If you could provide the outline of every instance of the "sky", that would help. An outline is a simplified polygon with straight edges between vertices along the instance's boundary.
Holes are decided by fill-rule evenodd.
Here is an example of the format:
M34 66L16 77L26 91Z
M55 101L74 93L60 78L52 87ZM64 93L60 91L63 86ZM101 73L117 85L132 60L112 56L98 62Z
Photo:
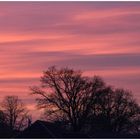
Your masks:
M117 87L131 90L133 95L140 104L140 2L0 2L0 100L2 100L4 96L11 95L18 95L31 111L34 116L37 117L37 112L35 106L35 97L31 96L29 87L39 84L40 76L42 76L42 72L51 66L55 65L58 67L68 67L84 71L84 75L92 76L97 75L101 76L107 84Z

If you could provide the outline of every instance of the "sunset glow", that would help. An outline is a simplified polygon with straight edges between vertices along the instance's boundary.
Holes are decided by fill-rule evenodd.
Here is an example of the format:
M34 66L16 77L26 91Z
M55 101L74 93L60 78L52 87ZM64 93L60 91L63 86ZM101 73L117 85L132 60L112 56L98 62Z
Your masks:
M140 102L140 23L140 2L0 2L0 76L0 99L2 100L5 95L18 95L27 105L33 114L35 114L35 98L31 96L29 87L39 84L42 72L50 66L55 65L59 67L68 67L84 71L84 74L89 76L98 75L102 77L110 85L126 88L132 91L136 99Z

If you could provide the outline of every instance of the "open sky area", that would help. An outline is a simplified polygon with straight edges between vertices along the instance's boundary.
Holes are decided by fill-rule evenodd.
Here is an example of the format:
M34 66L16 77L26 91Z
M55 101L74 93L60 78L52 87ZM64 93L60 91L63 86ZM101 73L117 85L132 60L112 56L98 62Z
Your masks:
M115 87L122 87L131 90L136 99L140 104L140 2L0 2L0 99L1 101L5 95L18 95L27 105L33 115L37 114L35 107L34 97L30 95L29 87L39 84L40 76L42 75L42 71L46 70L50 66L55 65L59 67L68 67L84 71L84 74L89 76L100 75L109 85L113 85Z

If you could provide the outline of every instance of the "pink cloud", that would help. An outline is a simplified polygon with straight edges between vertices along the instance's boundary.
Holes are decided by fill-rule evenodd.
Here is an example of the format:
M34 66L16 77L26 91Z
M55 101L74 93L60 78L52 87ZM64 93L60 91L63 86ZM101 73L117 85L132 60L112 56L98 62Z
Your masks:
M93 2L42 2L1 2L0 7L0 75L1 73L0 82L0 100L6 95L10 95L12 94L20 96L35 115L35 108L34 97L28 94L30 93L29 86L35 85L39 83L39 79L42 74L42 71L53 65L58 65L59 67L63 67L67 66L83 70L89 75L95 74L100 75L110 84L125 88L129 87L134 93L135 97L140 98L138 94L140 91L138 84L140 80L137 75L140 75L140 65L139 61L140 57L140 43L139 39L140 33L140 3L138 2Z

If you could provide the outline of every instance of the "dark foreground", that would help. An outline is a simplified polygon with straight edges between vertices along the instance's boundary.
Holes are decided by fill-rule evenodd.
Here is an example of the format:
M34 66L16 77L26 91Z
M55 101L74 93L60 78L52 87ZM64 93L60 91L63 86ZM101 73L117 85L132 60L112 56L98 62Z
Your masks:
M48 138L54 139L67 138L86 138L105 138L136 138L136 139L140 138L140 134L134 135L128 134L130 135L124 135L126 134L121 135L109 133L90 134L85 134L81 132L70 132L63 127L58 123L52 123L38 120L38 121L35 122L30 126L23 131L21 132L17 132L19 131L13 132L15 133L9 131L5 126L1 126L0 137L1 138L17 138L19 139L26 138L24 139L29 138Z

